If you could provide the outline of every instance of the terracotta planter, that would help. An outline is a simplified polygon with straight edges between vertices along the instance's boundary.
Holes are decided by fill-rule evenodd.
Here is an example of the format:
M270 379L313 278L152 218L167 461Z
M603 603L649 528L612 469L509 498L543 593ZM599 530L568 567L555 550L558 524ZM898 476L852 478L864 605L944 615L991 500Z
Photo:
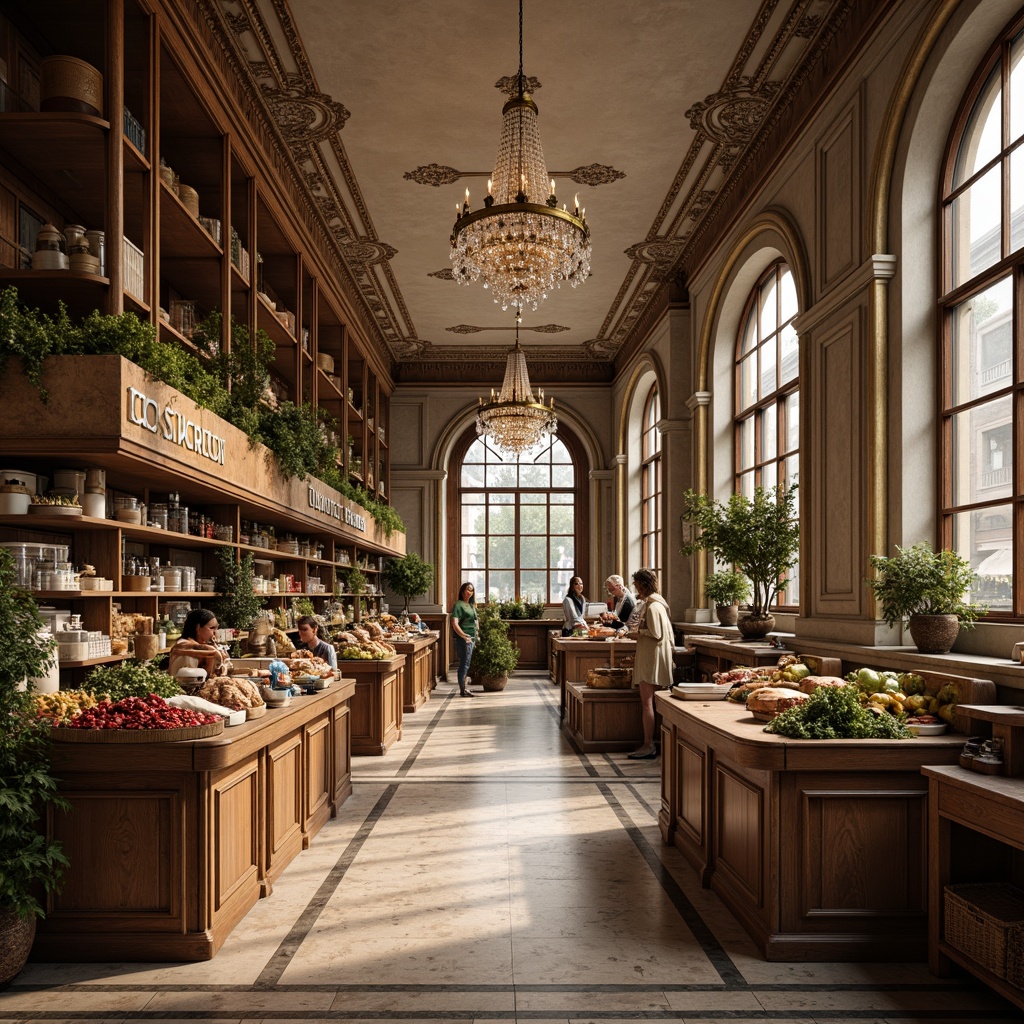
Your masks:
M506 673L499 675L487 675L480 673L474 678L474 682L480 685L486 691L496 692L504 689L508 681L508 674Z
M909 617L909 632L919 652L926 653L944 654L950 651L959 633L960 623L956 615L938 615L916 614Z
M768 635L775 628L775 619L773 615L768 614L757 616L750 614L738 618L737 627L745 639L759 639Z
M737 624L739 613L739 607L737 602L726 605L716 605L715 610L719 623L726 626L732 626Z
M36 916L32 915L27 918L22 918L12 909L0 909L0 986L4 986L20 973L27 961L36 933Z

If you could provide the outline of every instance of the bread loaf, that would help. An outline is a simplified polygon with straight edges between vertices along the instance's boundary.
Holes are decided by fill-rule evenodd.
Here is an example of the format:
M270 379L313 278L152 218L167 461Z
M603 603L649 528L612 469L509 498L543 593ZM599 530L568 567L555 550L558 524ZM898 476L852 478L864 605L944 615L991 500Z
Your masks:
M235 710L260 707L264 703L257 687L250 680L236 677L216 677L206 681L202 687L195 694L216 704Z
M803 678L800 682L800 689L802 693L810 694L820 687L840 687L848 685L847 681L839 677L810 675Z
M780 687L762 687L753 691L746 700L746 708L759 720L768 721L790 708L808 699L808 694L792 689Z

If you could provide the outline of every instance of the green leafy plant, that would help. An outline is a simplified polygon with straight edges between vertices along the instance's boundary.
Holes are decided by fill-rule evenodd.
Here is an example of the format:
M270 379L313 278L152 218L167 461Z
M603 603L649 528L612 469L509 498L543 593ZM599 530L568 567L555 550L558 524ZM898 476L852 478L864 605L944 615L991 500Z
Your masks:
M307 597L294 597L291 601L291 609L296 619L303 616L315 616L315 610L311 599Z
M749 580L741 573L734 570L726 570L706 576L704 583L704 589L705 597L716 605L730 605L736 602L741 602L748 599L751 593L751 586Z
M527 619L539 619L543 617L545 606L544 601L539 599L535 601L525 601L524 606Z
M843 687L819 687L803 702L783 712L766 725L764 731L798 739L830 739L875 738L900 739L913 738L913 734L895 717L886 712L878 713L862 705L856 687L851 685Z
M115 702L129 696L145 697L153 693L165 698L181 694L181 688L167 673L148 662L126 661L122 663L95 667L87 677L83 688L89 690L98 696L106 696Z
M525 603L519 598L513 598L511 600L497 603L498 612L501 618L507 620L522 620L527 618Z
M345 575L347 593L358 595L363 593L366 588L368 581L366 576L357 566L353 566L343 571Z
M245 552L240 561L236 559L234 548L226 547L217 550L223 571L218 585L222 596L214 605L220 625L248 631L264 606L264 599L253 592L254 573L254 558L252 552Z
M478 621L477 638L474 644L469 671L475 680L482 676L502 676L513 671L518 663L520 651L508 638L508 624L503 621L496 603L490 602L477 607Z
M897 547L895 556L871 555L869 561L875 575L866 581L879 603L882 617L890 627L915 614L956 615L964 628L972 628L978 617L987 613L987 608L964 600L978 577L969 562L957 552L947 549L935 552L928 542L920 542L908 548Z
M784 581L784 574L796 564L799 544L799 523L796 516L795 500L797 487L786 488L780 485L769 489L757 487L752 499L740 494L733 494L726 503L715 501L710 496L690 490L684 495L682 517L697 527L695 539L681 548L684 555L703 550L711 552L719 562L734 566L751 581L752 589L752 617L759 618L767 615Z
M54 643L41 641L38 633L45 627L31 594L19 585L14 559L9 550L0 547L0 719L4 724L0 732L0 909L14 912L21 918L46 915L37 893L59 892L68 862L58 842L48 842L38 825L47 806L67 810L68 804L57 795L57 782L51 774L49 722L35 718L33 690L20 688L24 681L42 675L51 660Z
M393 592L405 598L405 611L408 612L410 599L426 593L434 583L434 565L426 562L415 552L410 552L401 558L389 559L385 564L383 575L384 581Z

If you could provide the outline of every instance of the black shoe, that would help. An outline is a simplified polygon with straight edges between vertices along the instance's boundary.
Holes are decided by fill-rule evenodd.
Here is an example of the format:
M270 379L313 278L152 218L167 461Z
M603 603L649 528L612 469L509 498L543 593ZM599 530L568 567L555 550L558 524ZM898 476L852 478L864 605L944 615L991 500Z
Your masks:
M628 758L637 760L644 759L654 759L659 755L656 747L652 745L650 749L641 748L636 751L632 752L627 755Z
M477 695L467 688L467 690L459 694L462 697L474 697Z

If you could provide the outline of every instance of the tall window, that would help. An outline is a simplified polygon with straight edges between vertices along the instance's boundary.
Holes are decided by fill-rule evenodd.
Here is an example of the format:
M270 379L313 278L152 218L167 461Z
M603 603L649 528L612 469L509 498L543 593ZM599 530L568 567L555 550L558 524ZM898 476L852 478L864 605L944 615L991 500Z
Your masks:
M1013 533L1024 525L1019 437L1019 407L1024 394L1020 348L1021 287L1024 276L1024 62L1024 34L1019 20L989 53L961 107L945 163L941 211L944 255L942 309L942 457L941 544L956 548L970 563L979 576L972 598L988 604L990 611L1020 617L1024 612L1024 594Z
M459 472L457 502L460 511L459 580L473 582L479 600L509 600L515 597L560 604L571 576L578 573L580 517L577 511L577 472L571 452L562 438L556 437L516 457L503 456L484 438L475 438L466 449Z
M736 349L734 438L735 492L752 497L757 486L769 489L779 484L789 487L799 483L799 342L793 321L798 313L797 293L791 270L780 260L769 268L758 282L748 300ZM779 597L779 605L796 606L799 598L799 570L794 566Z
M644 566L656 569L660 568L662 476L661 439L657 424L661 419L660 396L655 382L646 398L643 411L641 453L641 559Z

